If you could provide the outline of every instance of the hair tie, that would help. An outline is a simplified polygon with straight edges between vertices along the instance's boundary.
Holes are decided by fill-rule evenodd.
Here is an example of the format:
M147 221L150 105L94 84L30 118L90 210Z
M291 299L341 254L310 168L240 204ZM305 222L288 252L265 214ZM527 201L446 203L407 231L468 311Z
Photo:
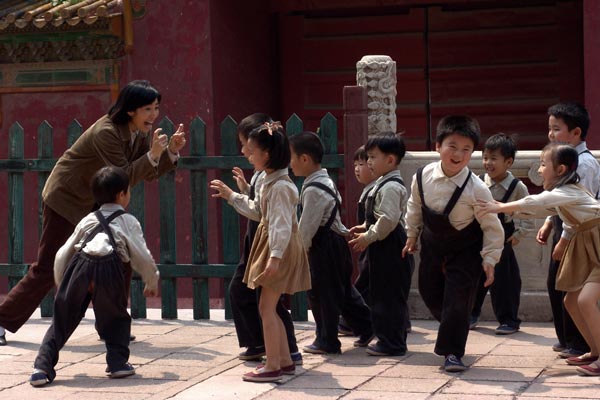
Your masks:
M267 129L268 133L272 136L273 132L283 128L283 127L280 121L275 121L273 122L265 122L263 125L264 128Z

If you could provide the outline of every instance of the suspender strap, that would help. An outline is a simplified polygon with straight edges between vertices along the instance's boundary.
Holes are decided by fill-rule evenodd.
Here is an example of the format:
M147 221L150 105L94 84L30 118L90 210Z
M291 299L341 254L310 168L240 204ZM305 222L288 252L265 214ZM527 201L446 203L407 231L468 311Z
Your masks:
M446 207L444 210L444 214L447 215L450 213L456 204L463 192L470 179L472 172L469 170L467 177L462 185L455 190Z
M506 203L514 191L519 181L519 179L515 178L511 183L508 188L505 194L501 200L502 203Z
M116 243L113 236L112 231L109 226L109 223L117 217L121 215L127 213L123 210L118 210L112 213L112 214L105 218L99 210L94 212L94 213L100 223L92 229L82 244L81 249L83 249L88 242L96 236L100 231L104 231L108 235L114 250L116 248Z
M335 219L336 213L341 210L341 204L338 198L337 193L333 191L330 187L320 182L312 182L304 186L303 191L310 187L316 187L322 190L332 196L335 201L335 205L329 218L325 225L326 228L330 228L333 223Z

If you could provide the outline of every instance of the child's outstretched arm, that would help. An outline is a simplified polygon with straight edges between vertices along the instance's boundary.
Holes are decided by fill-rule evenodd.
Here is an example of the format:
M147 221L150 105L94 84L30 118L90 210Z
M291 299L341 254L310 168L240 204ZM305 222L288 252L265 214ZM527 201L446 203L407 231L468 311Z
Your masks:
M229 199L234 192L223 182L217 179L210 181L210 188L217 191L217 193L214 193L210 196L215 197L220 197L226 200L230 200Z

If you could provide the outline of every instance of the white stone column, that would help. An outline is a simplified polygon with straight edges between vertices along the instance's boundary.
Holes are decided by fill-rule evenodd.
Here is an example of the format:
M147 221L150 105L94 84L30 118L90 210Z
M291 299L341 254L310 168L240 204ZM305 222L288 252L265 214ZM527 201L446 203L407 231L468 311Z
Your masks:
M396 114L396 85L397 81L396 76L396 63L389 56L383 55L367 55L357 62L357 85L367 87L368 119L368 133L371 135L386 131L396 132L397 127Z

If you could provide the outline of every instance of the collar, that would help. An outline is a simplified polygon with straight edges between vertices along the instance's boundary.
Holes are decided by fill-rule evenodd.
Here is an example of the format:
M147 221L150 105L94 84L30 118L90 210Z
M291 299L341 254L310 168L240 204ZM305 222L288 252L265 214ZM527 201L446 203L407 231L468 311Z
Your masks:
M304 181L303 186L309 183L317 180L321 178L329 177L327 170L328 169L323 168L319 170L312 173L308 176L306 178Z
M288 170L288 168L284 168L275 171L270 174L265 174L264 180L263 184L266 185L284 176L285 176L289 175Z
M491 179L487 173L486 173L484 177L484 181L487 187L491 187L495 185L499 185L503 187L507 191L510 186L510 185L514 179L514 178L513 174L509 171L507 171L507 175L502 181L497 183Z
M99 209L101 211L105 211L111 213L115 211L121 210L125 210L124 209L121 205L114 203L106 203L102 205L101 205Z
M375 184L381 183L382 182L387 179L392 177L396 177L401 178L401 174L399 170L397 169L395 169L378 178L375 182Z
M462 186L466 179L469 172L468 167L464 167L460 172L452 177L446 176L441 166L441 161L435 162L432 172L432 180L439 180L446 179L452 182L458 187Z
M583 141L578 144L579 145L574 146L574 147L578 154L580 154L585 151L588 150L587 146L585 141Z

